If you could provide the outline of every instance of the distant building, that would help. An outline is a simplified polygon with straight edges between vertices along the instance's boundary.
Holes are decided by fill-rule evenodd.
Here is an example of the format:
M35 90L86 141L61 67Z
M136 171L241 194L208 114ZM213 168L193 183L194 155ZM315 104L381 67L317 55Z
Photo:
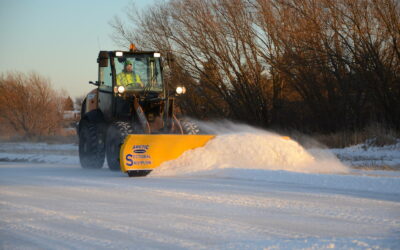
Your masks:
M79 121L80 117L80 111L76 110L70 111L71 110L67 110L65 111L64 111L63 115L63 119L66 121Z
M76 131L77 125L80 119L80 111L78 110L65 110L63 114L63 128L62 130L64 135L69 135L76 134Z

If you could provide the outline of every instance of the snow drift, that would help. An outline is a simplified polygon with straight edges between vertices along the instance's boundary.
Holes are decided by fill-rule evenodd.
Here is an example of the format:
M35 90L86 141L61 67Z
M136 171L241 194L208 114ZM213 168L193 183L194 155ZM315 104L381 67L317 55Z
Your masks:
M200 172L231 168L240 169L281 170L308 173L346 173L349 169L340 163L332 154L311 154L295 141L276 134L243 125L234 125L229 123L214 125L206 124L208 131L218 134L217 137L210 141L203 147L187 151L176 160L166 162L152 172L151 175L156 176L169 176L185 174L192 174Z

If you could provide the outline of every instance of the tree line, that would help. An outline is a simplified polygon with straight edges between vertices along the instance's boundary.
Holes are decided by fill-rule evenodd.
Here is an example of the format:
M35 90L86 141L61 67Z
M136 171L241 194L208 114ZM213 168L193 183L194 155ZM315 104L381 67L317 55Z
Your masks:
M177 85L186 85L189 94L179 100L182 111L188 115L202 119L227 118L263 127L293 128L310 132L330 132L360 129L372 122L379 122L400 130L400 11L399 2L394 0L179 0L173 0L157 4L140 13L136 11L134 5L127 13L128 25L117 16L112 22L114 40L123 47L132 42L142 49L156 49L166 55L164 70L166 81L171 88Z
M48 79L36 73L30 73L26 74L19 72L12 72L0 75L0 131L2 136L21 137L27 139L39 139L48 136L59 135L65 122L63 116L65 110L74 110L72 99L60 91L54 90Z

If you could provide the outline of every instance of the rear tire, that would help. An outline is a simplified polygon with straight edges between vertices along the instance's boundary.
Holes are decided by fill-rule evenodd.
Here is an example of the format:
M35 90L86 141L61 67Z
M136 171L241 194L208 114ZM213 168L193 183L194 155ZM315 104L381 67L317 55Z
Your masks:
M105 156L104 142L99 125L95 123L83 120L81 126L79 134L79 155L80 163L82 168L95 169L99 169L103 167Z
M123 143L127 135L133 132L131 125L127 122L115 122L107 129L106 150L107 160L108 166L111 171L121 171L120 164L120 150Z

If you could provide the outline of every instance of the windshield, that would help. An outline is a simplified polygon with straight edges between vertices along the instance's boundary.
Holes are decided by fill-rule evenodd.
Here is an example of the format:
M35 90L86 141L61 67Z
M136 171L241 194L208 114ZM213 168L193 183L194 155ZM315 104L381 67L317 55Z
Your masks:
M114 62L117 75L116 78L116 82L117 86L124 86L127 91L144 91L142 90L151 91L162 91L163 88L162 83L161 71L160 62L160 58L156 57L152 54L143 54L139 55L130 55L122 57L115 57Z

